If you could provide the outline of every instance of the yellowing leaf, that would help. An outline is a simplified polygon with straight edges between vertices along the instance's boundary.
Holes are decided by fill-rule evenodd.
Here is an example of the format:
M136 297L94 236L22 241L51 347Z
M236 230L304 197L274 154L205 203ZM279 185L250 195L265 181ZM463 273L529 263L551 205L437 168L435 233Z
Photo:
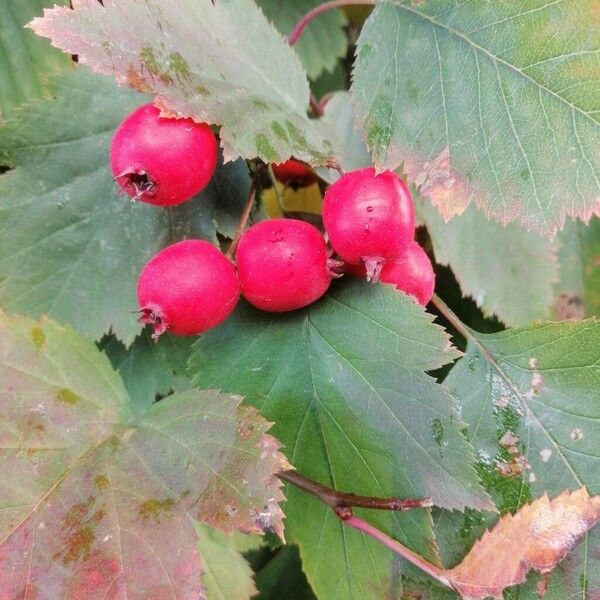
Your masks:
M318 184L316 183L304 188L293 189L293 188L277 182L276 188L272 187L264 192L263 197L266 211L269 217L276 218L283 216L282 207L285 212L296 212L316 214L320 214L322 205L322 196Z
M489 597L501 599L504 588L524 582L527 574L532 568L544 574L550 572L566 555L590 528L600 520L600 495L590 496L584 486L574 492L565 491L551 501L546 494L530 504L523 506L515 515L507 514L475 544L462 562L445 574L455 588L466 600L482 600Z

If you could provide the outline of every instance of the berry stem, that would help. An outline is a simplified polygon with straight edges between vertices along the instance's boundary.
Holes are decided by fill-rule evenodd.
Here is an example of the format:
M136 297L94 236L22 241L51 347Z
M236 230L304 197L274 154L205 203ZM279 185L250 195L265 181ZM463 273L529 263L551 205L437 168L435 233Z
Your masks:
M429 562L415 552L404 546L380 530L358 517L353 515L343 520L344 524L360 531L378 541L409 562L416 566L439 582L452 590L453 587L450 581L445 575L445 570Z
M364 496L341 492L327 487L305 477L296 471L292 470L279 472L278 477L315 496L331 508L336 511L353 507L358 507L384 510L403 511L415 508L432 507L432 502L430 498L405 499L392 498L390 499Z
M347 6L362 5L376 5L377 0L331 0L316 7L303 16L298 22L290 34L288 40L289 45L292 46L297 42L306 26L316 17L330 10L340 8Z
M228 259L232 260L234 256L237 246L246 228L255 200L259 178L259 171L257 171L252 181L252 182L244 209L241 215L235 235L225 255Z

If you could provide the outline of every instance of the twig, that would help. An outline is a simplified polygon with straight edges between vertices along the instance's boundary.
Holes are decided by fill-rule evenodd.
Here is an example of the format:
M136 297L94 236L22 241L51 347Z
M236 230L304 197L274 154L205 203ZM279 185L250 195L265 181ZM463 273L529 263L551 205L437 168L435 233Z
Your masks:
M430 498L410 499L386 499L362 496L340 492L322 485L305 477L294 470L288 470L278 473L279 478L315 496L332 509L344 524L360 531L378 541L444 585L452 589L452 585L445 575L443 569L433 564L367 522L353 514L352 507L357 507L386 510L405 511L414 508L433 506Z
M257 171L254 176L244 209L240 218L235 235L225 255L229 260L233 259L238 243L246 228L253 205L254 205L259 178L259 172Z
M311 10L298 21L288 38L289 45L293 45L297 42L306 26L317 16L330 10L347 6L360 5L375 5L378 0L331 0L320 5Z
M527 411L527 407L522 399L519 391L515 389L514 384L506 374L501 366L497 361L493 353L488 350L468 327L464 325L457 315L452 311L440 297L434 294L432 298L432 303L447 320L466 340L476 346L483 355L487 362L494 368L510 389L514 391L519 404L518 410L524 415Z
M355 495L356 494L340 492L322 485L305 477L296 471L289 470L278 473L278 477L315 496L336 512L340 509L355 507L399 511L406 511L414 508L431 507L432 503L431 498L405 499L394 498L390 499Z
M467 341L472 339L473 335L454 312L445 304L437 294L434 294L431 301L434 305L447 320Z
M378 541L390 549L409 562L418 567L423 571L448 588L453 589L451 582L444 574L443 569L429 562L419 555L360 518L355 516L352 516L342 521L346 525L358 530Z

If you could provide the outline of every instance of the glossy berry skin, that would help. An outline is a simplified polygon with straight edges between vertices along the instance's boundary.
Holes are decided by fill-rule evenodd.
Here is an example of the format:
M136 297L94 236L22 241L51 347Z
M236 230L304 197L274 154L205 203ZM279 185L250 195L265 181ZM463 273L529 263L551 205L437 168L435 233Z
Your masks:
M372 167L346 173L330 186L324 195L322 217L331 245L344 261L353 264L365 264L369 280L376 280L383 264L399 256L410 243L414 236L415 229L413 201L406 185L394 172L386 171L377 175Z
M286 185L295 189L309 186L317 180L315 173L306 165L294 159L290 159L282 163L272 165L274 174L277 180Z
M118 127L113 138L110 151L111 169L117 183L123 192L136 199L158 206L173 206L186 201L203 189L213 176L217 164L218 150L216 138L208 124L197 123L190 119L161 118L159 110L152 104L146 104L133 111Z
M143 269L138 279L137 292L140 309L140 321L154 325L154 337L158 337L165 331L184 336L200 334L223 322L230 314L236 305L241 290L234 265L215 247L207 241L197 240L186 240L167 247L154 256Z
M382 268L379 279L380 282L394 285L397 289L415 298L420 305L426 306L433 296L435 285L435 275L432 264L428 256L422 248L416 241L412 241L401 256L386 263ZM348 265L345 271L360 276L366 276L365 266Z
M331 280L328 264L328 251L320 231L315 227L305 222L293 219L272 219L257 223L246 231L240 240L236 254L236 259L242 292L245 298L257 308L272 312L282 312L294 310L309 305L323 295L329 287Z

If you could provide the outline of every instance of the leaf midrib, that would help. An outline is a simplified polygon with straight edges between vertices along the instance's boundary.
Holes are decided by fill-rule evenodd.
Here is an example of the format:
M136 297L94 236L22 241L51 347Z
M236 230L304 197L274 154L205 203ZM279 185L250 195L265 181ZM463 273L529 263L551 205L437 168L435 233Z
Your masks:
M475 50L479 51L495 63L499 63L511 71L519 75L534 85L540 90L553 97L574 111L579 113L596 127L600 125L593 117L578 106L570 103L567 100L532 77L523 72L523 70L491 52L471 39L465 34L445 24L441 23L431 16L425 14L406 4L400 4L401 0L387 0L387 3L409 13L454 36Z

